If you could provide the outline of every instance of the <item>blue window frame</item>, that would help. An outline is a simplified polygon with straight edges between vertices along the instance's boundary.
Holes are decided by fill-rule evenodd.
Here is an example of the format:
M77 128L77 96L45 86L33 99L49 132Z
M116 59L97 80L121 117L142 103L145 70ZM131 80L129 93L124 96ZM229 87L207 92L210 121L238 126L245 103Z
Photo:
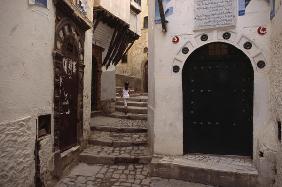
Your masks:
M49 0L35 0L35 4L41 5L42 6L47 7L47 1Z

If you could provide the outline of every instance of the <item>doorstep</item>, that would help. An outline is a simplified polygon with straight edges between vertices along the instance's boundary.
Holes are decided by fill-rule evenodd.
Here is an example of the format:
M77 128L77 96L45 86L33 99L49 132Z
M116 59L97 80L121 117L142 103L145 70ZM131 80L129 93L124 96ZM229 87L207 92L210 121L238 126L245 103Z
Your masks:
M150 169L152 177L157 177L173 179L182 180L216 186L227 187L253 187L257 186L257 182L258 172L254 166L251 157L231 156L224 156L197 154L190 154L192 155L176 156L165 156L155 155L152 160Z

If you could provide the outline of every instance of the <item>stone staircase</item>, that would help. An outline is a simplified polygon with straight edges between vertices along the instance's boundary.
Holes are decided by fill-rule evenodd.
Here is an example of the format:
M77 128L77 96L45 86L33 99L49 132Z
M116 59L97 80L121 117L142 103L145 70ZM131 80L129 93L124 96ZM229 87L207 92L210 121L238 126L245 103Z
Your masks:
M89 164L127 164L131 163L136 164L147 164L151 162L151 155L148 146L146 121L129 120L108 118L111 122L107 123L101 119L101 123L93 123L91 127L92 133L88 143L90 145L80 154L79 161ZM100 116L95 118L99 121L99 118L107 118L107 117Z
M128 103L128 113L126 116L124 113L124 103L123 98L120 97L116 97L116 106L115 108L116 110L117 111L109 115L112 117L124 119L139 120L147 120L147 113L148 107L147 109L148 101L148 95L145 93L141 94L131 94L131 96L128 100L127 105Z

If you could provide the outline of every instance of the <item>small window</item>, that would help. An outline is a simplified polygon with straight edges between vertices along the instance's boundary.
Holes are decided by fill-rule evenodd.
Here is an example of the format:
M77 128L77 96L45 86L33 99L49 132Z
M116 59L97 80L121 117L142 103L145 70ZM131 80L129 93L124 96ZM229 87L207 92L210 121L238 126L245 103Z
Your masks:
M35 4L42 5L40 6L47 7L47 0L35 0Z
M148 16L144 17L143 29L144 28L148 28Z
M38 117L38 136L39 138L44 136L48 134L51 134L51 114L47 114L49 115L42 115Z
M127 54L124 54L122 58L122 62L121 60L122 63L127 63L128 59L127 60L128 56Z

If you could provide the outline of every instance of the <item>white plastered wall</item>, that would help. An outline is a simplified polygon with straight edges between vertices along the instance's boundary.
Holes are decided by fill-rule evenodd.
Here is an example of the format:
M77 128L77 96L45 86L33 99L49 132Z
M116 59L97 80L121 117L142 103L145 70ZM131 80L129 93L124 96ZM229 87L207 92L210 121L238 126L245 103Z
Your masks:
M85 64L84 73L84 81L83 106L83 136L84 140L87 140L90 135L90 128L91 108L91 99L92 69L92 46L93 32L93 28L91 28L85 32L84 54L84 66ZM87 11L87 17L91 22L93 19L93 12L94 0L88 0L87 2L89 7L90 7Z
M276 16L273 18L272 23L271 44L272 44L271 50L272 52L272 66L270 71L271 89L272 112L273 122L274 124L278 125L278 123L277 122L282 120L282 65L282 11L282 1L280 0L278 1L277 2L277 7ZM281 142L282 141L278 142L279 146L276 156L277 162L276 171L277 169L277 176L275 186L279 187L282 186L282 149ZM279 133L277 130L277 134Z
M52 54L54 43L55 21L55 13L53 1L48 1L48 8L44 8L39 6L29 5L27 0L16 0L12 1L8 0L3 0L0 9L0 80L0 133L0 186L28 186L33 185L35 171L34 160L34 149L36 133L36 120L39 115L46 114L51 114L53 118L53 76L53 59ZM41 163L41 173L47 173L52 170L53 165L52 158L53 135L47 135L41 142L41 149L40 153ZM42 179L45 180L45 174Z
M130 0L99 0L95 1L95 6L100 6L107 10L111 13L117 17L121 19L125 22L129 24L130 22Z

